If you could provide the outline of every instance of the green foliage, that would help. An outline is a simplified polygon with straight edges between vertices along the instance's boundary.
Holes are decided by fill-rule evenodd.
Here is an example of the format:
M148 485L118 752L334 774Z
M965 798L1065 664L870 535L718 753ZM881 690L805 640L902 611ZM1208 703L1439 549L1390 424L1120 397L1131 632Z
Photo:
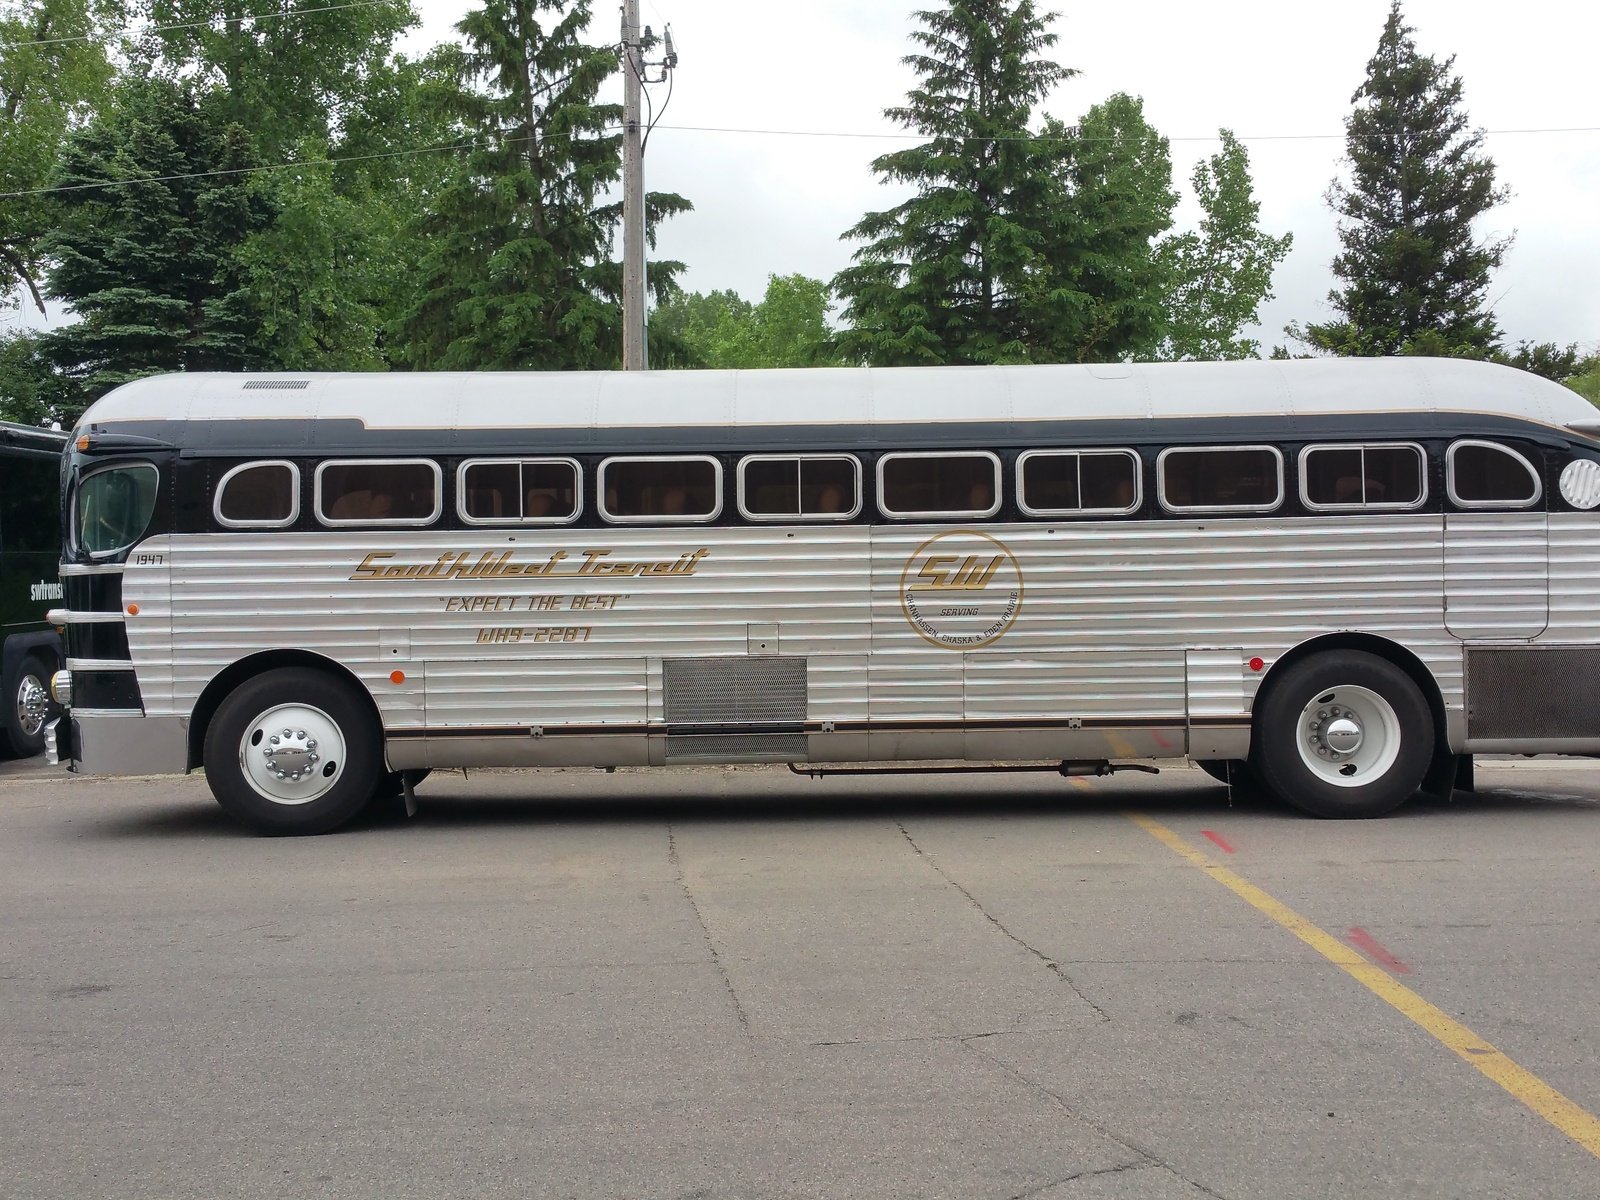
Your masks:
M829 329L825 318L830 290L824 281L797 275L770 276L763 301L753 305L730 290L706 294L678 292L656 308L651 318L652 337L659 335L681 345L682 353L659 365L739 369L813 366L835 361L828 349Z
M919 11L912 39L921 50L903 59L920 77L905 106L887 110L886 116L929 140L879 157L872 168L888 182L913 185L916 194L892 210L869 213L843 236L865 242L832 285L845 302L846 329L837 341L845 359L884 365L1028 361L1038 299L1050 300L1045 221L1058 194L1059 141L1042 145L1031 137L1032 110L1054 86L1075 73L1040 56L1056 42L1030 0L949 0L943 9Z
M55 419L67 426L87 402L76 382L56 369L45 353L43 334L33 332L0 335L0 419L31 425L45 426Z
M91 400L117 384L151 373L176 370L242 370L265 365L255 339L260 323L237 252L250 235L269 226L273 210L246 174L230 174L256 165L251 136L238 125L224 123L210 95L161 78L132 78L123 83L112 107L70 139L58 190L59 224L44 242L44 252L56 263L49 276L50 295L70 304L80 321L44 335L44 352Z
M1242 331L1255 322L1262 302L1272 299L1271 283L1274 270L1292 248L1292 233L1273 238L1259 228L1259 203L1254 197L1247 149L1230 130L1223 129L1221 151L1195 166L1191 181L1204 214L1198 232L1187 232L1164 238L1156 255L1170 278L1167 300L1168 333L1157 356L1166 360L1228 360L1259 357L1258 342L1240 336Z
M318 0L284 0L266 7L233 0L209 0L146 0L144 8L150 23L163 31L146 37L143 50L201 89L216 90L222 118L250 129L258 151L266 161L282 161L309 138L335 141L348 113L358 105L372 75L383 72L394 37L417 22L410 0L396 0L359 5ZM249 20L249 15L266 11L267 15Z
M1156 255L1156 240L1170 228L1178 198L1173 189L1169 143L1146 121L1141 99L1119 92L1088 110L1074 132L1053 121L1047 123L1045 149L1054 148L1060 162L1040 221L1047 234L1042 242L1041 268L1028 280L1030 361L1118 361L1150 353L1166 332L1166 297L1171 271Z
M1496 355L1496 360L1508 365L1525 370L1557 382L1564 382L1579 372L1580 355L1578 346L1575 342L1563 348L1552 342L1535 344L1525 340L1518 343L1513 351Z
M410 230L425 245L412 303L397 323L396 357L417 367L462 369L579 369L615 366L620 356L621 267L609 257L622 206L600 201L620 175L619 107L596 100L599 89L618 64L613 48L591 46L580 40L591 19L587 0L488 0L458 25L467 42L454 107L464 134L476 144ZM658 221L691 205L676 195L651 194L645 199L650 246ZM657 261L650 265L650 283L659 301L669 294L681 264Z
M50 186L68 133L83 122L106 91L113 72L104 41L92 35L97 27L120 20L123 10L118 0L0 0L0 192L35 192ZM42 313L44 307L40 286L40 240L52 223L51 203L47 196L36 194L0 199L0 297L8 297L21 285Z
M1490 272L1501 263L1510 240L1478 239L1472 223L1507 197L1507 190L1496 186L1494 162L1482 152L1482 131L1468 131L1460 78L1452 74L1453 57L1441 62L1419 53L1396 0L1346 123L1351 183L1333 182L1328 200L1340 218L1342 249L1332 262L1335 275L1345 283L1328 296L1338 320L1289 329L1290 335L1335 354L1378 355L1421 352L1473 357L1488 355L1498 344L1500 332L1485 304Z

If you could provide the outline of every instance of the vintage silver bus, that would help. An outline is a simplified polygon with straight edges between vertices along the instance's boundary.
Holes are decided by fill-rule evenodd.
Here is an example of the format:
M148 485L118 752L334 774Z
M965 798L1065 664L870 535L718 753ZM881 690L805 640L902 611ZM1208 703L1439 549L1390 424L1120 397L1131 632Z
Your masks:
M1568 389L1497 365L1406 359L1039 367L549 374L173 375L126 384L92 406L74 433L66 481L65 626L69 658L54 687L68 713L51 728L57 756L90 775L204 771L225 810L261 832L326 831L432 768L786 762L802 766L966 761L1100 771L1119 761L1190 758L1320 816L1377 816L1428 784L1448 790L1475 751L1600 753L1600 719L1590 693L1600 667L1600 414Z

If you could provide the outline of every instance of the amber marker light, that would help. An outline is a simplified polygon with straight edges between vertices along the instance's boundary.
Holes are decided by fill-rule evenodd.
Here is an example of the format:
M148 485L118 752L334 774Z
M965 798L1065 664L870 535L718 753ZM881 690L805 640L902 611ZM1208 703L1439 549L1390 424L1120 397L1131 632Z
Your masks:
M390 676L391 682L395 684L401 684L405 681L406 677L404 672L400 670L394 670Z
M88 434L83 434L78 437L75 444L76 448L79 452L87 452L90 447L90 438Z
M140 610L138 604L128 604L126 610L129 615L133 616L137 616Z

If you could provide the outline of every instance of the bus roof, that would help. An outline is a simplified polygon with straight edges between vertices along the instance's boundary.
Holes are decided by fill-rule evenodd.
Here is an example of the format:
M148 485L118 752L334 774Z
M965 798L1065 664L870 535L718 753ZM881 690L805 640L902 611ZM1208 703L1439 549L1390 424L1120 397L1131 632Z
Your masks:
M83 425L232 419L357 420L371 430L740 427L988 421L1008 422L1396 412L1492 413L1593 432L1600 428L1600 412L1571 390L1537 376L1495 364L1426 358L1324 359L1239 362L982 367L834 368L734 371L230 374L196 373L155 376L120 386L87 410Z

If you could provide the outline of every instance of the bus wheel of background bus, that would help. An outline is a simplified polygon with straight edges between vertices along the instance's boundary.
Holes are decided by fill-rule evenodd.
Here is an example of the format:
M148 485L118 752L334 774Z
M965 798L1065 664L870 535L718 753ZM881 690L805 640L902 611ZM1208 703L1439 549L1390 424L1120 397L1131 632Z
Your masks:
M10 689L11 701L5 712L5 734L12 753L18 757L30 757L43 751L45 743L44 728L52 713L47 684L52 672L50 665L36 654L28 654L20 663Z
M1288 668L1258 703L1251 765L1268 789L1282 800L1310 814L1329 818L1366 818L1380 816L1397 807L1418 789L1431 762L1435 735L1429 706L1416 684L1401 668L1374 654L1357 651L1335 651L1316 655Z
M263 673L239 686L219 706L205 735L204 762L207 779L216 800L233 817L258 832L268 834L313 834L329 831L354 817L370 800L382 771L380 730L367 698L348 682L330 674L306 668L283 668Z

